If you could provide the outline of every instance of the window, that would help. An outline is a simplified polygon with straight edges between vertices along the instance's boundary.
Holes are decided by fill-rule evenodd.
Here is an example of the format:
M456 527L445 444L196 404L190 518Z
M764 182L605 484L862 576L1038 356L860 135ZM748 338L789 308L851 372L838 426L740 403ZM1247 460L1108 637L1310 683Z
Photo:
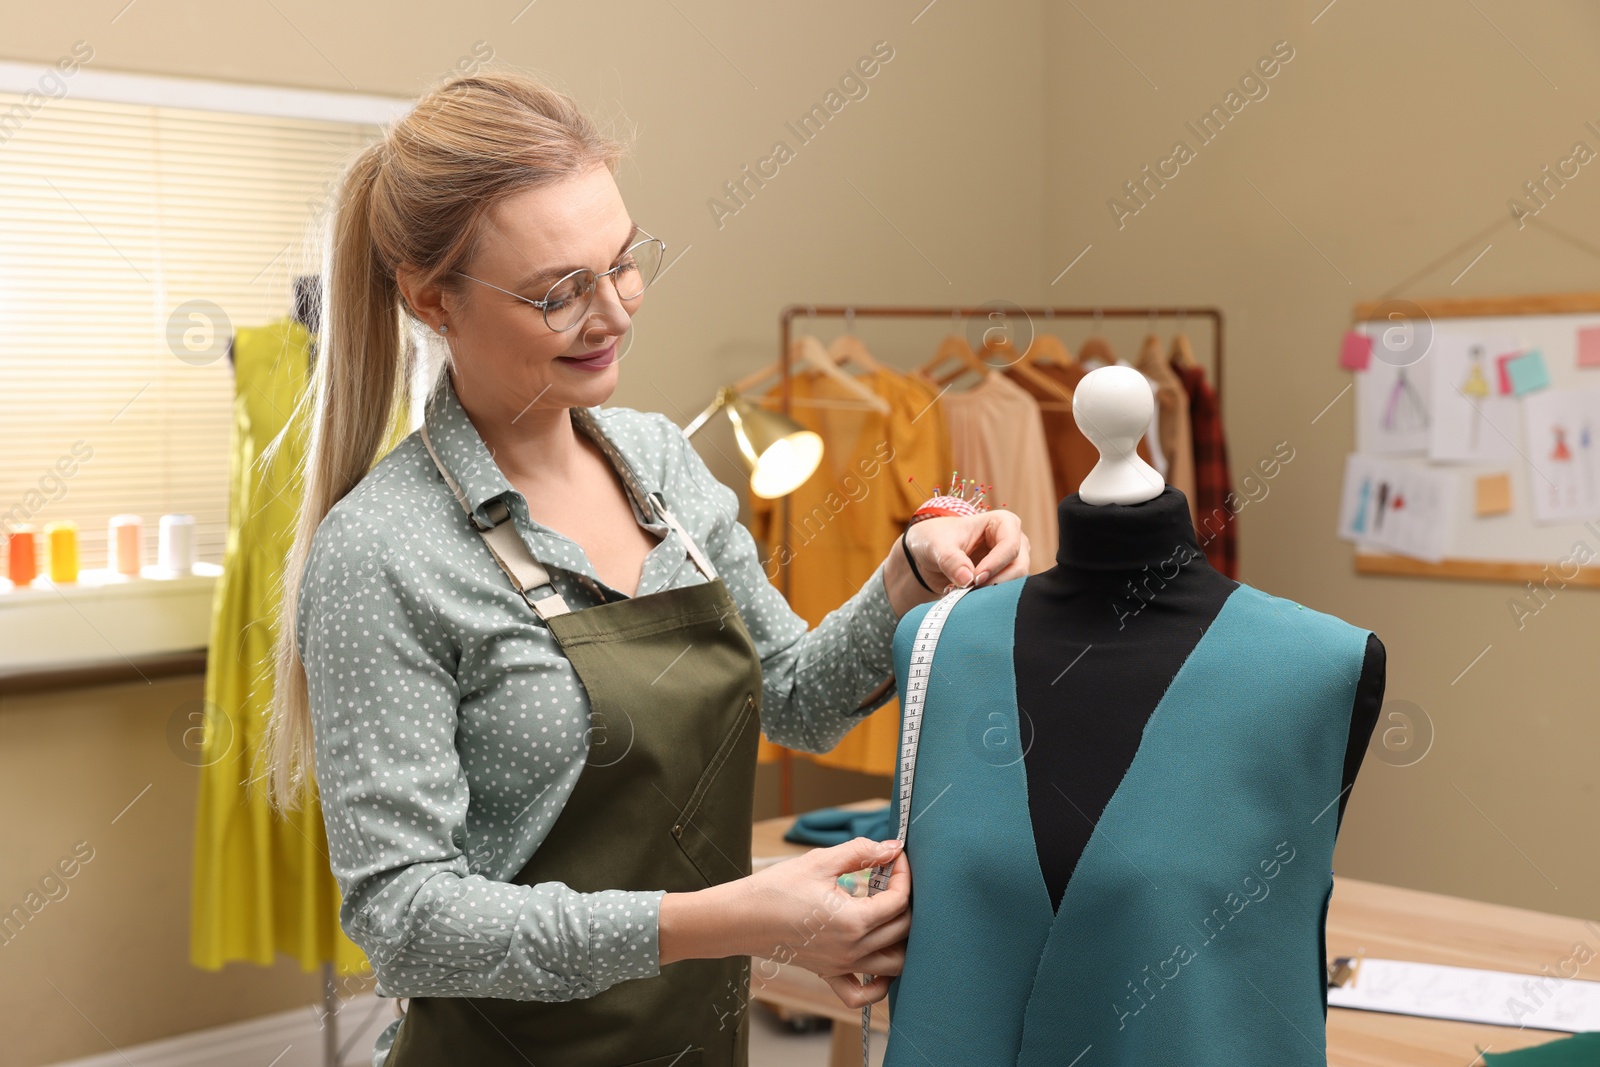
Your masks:
M107 520L116 513L139 513L145 522L145 564L154 563L156 520L169 511L193 514L200 559L220 562L227 530L233 379L225 348L234 326L259 325L288 314L294 276L316 271L315 234L345 162L380 132L375 122L208 111L144 102L32 98L0 92L0 534L20 525L71 518L79 527L81 567L105 567ZM218 93L278 100L295 97L293 91L217 86ZM182 90L201 100L208 88L193 82Z

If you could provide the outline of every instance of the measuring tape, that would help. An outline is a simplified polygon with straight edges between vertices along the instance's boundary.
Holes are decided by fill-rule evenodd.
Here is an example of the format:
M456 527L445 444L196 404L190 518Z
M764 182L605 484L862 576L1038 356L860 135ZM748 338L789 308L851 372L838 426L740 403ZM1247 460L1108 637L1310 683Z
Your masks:
M975 587L954 588L932 606L919 625L912 647L901 699L902 739L897 771L900 803L898 835L904 853L909 829L912 785L923 714L933 658L940 634L955 604ZM868 897L888 887L893 866L892 861L873 867L868 883ZM871 1003L862 1007L862 1033L863 1067L870 1067ZM864 981L870 981L873 976L867 975Z

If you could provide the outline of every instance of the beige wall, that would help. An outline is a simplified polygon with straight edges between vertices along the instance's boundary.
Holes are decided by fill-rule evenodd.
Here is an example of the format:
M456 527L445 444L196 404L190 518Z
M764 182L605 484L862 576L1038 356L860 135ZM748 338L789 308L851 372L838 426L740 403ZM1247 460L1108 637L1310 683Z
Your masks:
M1527 9L1500 2L1456 5L1334 4L1310 24L1326 0L1308 4L1081 6L1105 37L1069 6L1046 4L1046 268L1053 274L1089 243L1087 256L1054 288L1066 303L1175 301L1221 305L1228 317L1226 417L1235 477L1286 440L1296 457L1240 515L1244 580L1376 631L1389 651L1388 696L1419 704L1435 726L1434 748L1417 765L1398 769L1369 757L1351 797L1335 866L1337 873L1580 916L1600 916L1600 850L1593 848L1600 752L1595 635L1600 634L1600 594L1567 590L1520 633L1506 605L1512 585L1354 576L1349 545L1334 538L1343 457L1354 445L1350 394L1312 423L1350 380L1336 365L1337 342L1357 300L1594 290L1600 249L1600 170L1585 168L1525 230L1515 228L1505 202L1580 139L1600 150L1585 121L1600 123L1600 80L1591 56L1600 34L1600 9L1574 0ZM1295 55L1221 133L1119 230L1105 202L1182 138L1199 145L1183 124L1200 119L1274 43L1287 40ZM1493 647L1456 685L1451 683L1487 644ZM1493 249L1452 285L1486 243Z
M88 38L99 68L386 93L412 93L487 42L500 58L544 71L600 113L626 115L640 135L621 182L634 217L686 253L643 313L616 401L688 420L718 384L772 358L777 310L788 302L1217 303L1229 317L1227 419L1236 474L1286 440L1297 456L1241 516L1246 581L1377 630L1390 651L1389 694L1426 708L1438 731L1433 751L1405 770L1369 760L1352 800L1337 861L1339 873L1586 916L1600 914L1600 860L1590 845L1600 740L1592 693L1600 597L1570 591L1519 634L1504 605L1510 587L1354 577L1348 547L1331 535L1341 458L1353 443L1348 395L1314 425L1310 421L1347 384L1332 355L1354 300L1592 288L1600 180L1584 172L1530 228L1473 235L1507 218L1503 202L1600 118L1592 55L1600 14L1576 0L1543 6L1532 18L1503 3L1405 10L1341 1L1318 17L1297 5L1230 5L1226 15L1168 2L1156 9L1039 3L762 6L706 3L597 8L513 3L236 5L110 0L92 10L35 8L8 23L3 58L49 61ZM45 1063L309 1002L317 985L288 966L207 974L188 968L186 938L194 773L166 748L171 709L198 696L197 679L0 701L0 900L13 901L78 840L92 840L96 857L0 958L0 1003L27 1028L7 1027L0 1067ZM896 50L869 90L719 230L705 204L880 39ZM1104 204L1281 39L1296 53L1255 102L1120 231ZM795 797L802 808L883 792L886 781L801 767ZM863 327L894 363L916 358L927 341ZM1487 242L1495 247L1453 287L1450 281ZM1457 686L1450 681L1489 643L1495 646ZM148 783L152 787L114 826L108 821ZM1049 283L1087 244L1094 247L1057 284ZM703 449L720 475L734 477L714 448ZM760 785L769 812L774 795L770 769Z
M96 50L91 68L392 94L412 94L488 45L497 58L543 72L600 115L625 120L637 129L636 151L618 179L635 219L685 255L659 284L641 317L615 401L688 421L721 383L775 357L777 312L788 302L976 301L1032 290L1040 269L1042 82L1037 3L939 4L912 25L915 12L868 11L840 2L784 8L736 4L532 5L513 23L522 2L217 4L139 0L115 19L126 0L33 9L7 22L0 58L51 62L82 38ZM42 1064L309 1003L319 997L317 980L286 964L269 971L233 964L218 975L195 971L186 960L195 774L168 750L164 731L173 708L200 695L197 680L0 701L0 901L18 901L52 863L87 836L97 848L64 901L49 906L0 957L0 1015L30 1024L4 1027L0 1067ZM812 143L799 146L783 125L807 112L880 40L894 55ZM768 156L779 137L789 141L796 157L719 229L706 205L741 168ZM805 765L797 772L796 801L806 807L884 791L883 782ZM708 432L707 460L728 480L735 474L711 445L731 452L724 426ZM775 814L776 782L770 767L761 775L762 814ZM113 828L106 823L147 782L154 786ZM974 54L1006 58L989 70L972 65Z

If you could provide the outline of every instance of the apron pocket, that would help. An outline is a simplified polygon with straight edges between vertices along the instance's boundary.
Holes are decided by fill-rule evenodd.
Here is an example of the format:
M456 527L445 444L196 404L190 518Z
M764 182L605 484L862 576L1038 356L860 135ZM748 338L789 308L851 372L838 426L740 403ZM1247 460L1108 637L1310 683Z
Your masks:
M672 829L672 835L705 880L708 887L747 875L748 871L734 866L742 857L727 854L725 846L731 843L725 840L718 844L712 837L742 831L748 836L750 824L745 814L752 799L747 795L731 798L737 802L722 808L713 802L706 820L697 819L722 771L735 752L740 750L748 732L756 721L754 695L748 694L729 730L697 782L677 824ZM724 776L721 780L736 789L753 789L753 766L745 768L742 764L736 770L744 772ZM723 826L729 809L739 813L739 827Z
M693 1048L678 1054L660 1057L618 1066L621 1067L700 1067L703 1061L703 1048Z

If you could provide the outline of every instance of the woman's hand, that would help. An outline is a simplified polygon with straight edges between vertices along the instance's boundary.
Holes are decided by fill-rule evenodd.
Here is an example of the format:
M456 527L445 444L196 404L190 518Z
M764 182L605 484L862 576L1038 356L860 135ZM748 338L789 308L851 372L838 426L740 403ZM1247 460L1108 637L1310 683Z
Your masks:
M913 606L936 598L952 587L998 583L1029 574L1029 546L1017 514L1001 509L993 509L970 516L942 516L922 520L909 527L904 537L921 575L934 592L924 589L912 572L898 538L885 562L885 585L893 611L899 616Z
M886 997L891 978L902 970L909 924L910 869L899 845L860 837L836 846L815 849L742 878L693 893L665 895L661 907L661 964L689 956L749 955L799 965L823 977L846 1007L858 1008ZM840 876L891 861L895 860L888 887L871 897L854 897L837 883ZM874 975L872 982L863 985L858 974Z

